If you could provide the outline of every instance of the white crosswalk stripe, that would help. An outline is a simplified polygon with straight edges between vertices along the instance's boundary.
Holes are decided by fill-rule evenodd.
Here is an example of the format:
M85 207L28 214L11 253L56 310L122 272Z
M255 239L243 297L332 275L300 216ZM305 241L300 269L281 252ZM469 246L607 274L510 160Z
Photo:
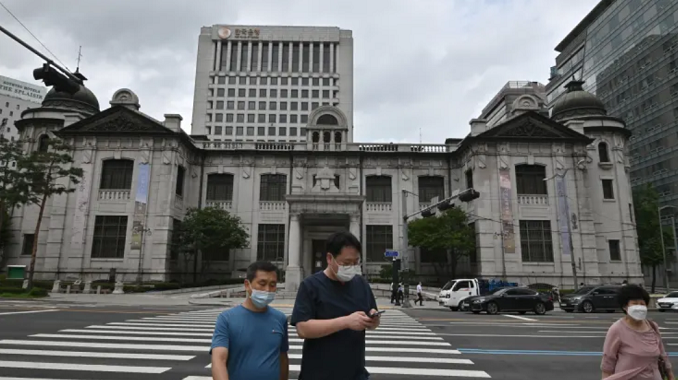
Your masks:
M206 380L211 378L209 349L216 319L224 309L209 309L130 319L124 321L69 328L57 331L32 334L25 338L0 339L0 374L0 380L20 379L27 380L50 380L74 378L97 378L97 373L136 374L142 374L146 377L155 376L159 379L169 377L172 368L183 362L196 361L206 367L190 376L184 376L182 380ZM461 353L424 325L401 311L393 309L382 315L382 324L378 330L366 332L366 364L373 380L396 378L422 379L443 378L465 379L480 378L491 378L489 374L477 368L471 360L461 357ZM299 338L294 327L289 325L289 337L290 379L296 379L301 368L303 339ZM288 316L293 311L289 308L279 308Z

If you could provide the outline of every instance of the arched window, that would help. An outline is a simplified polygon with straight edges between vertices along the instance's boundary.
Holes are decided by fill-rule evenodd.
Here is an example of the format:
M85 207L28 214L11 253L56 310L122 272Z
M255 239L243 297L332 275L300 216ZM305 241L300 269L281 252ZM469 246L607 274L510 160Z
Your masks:
M608 149L608 144L605 142L600 142L598 146L599 160L601 162L610 162L609 154Z
M318 143L319 141L319 132L315 131L317 132L313 132L312 137L312 142L314 143Z
M103 161L100 189L119 190L131 190L134 166L134 161L126 159L112 159Z
M50 139L48 135L44 135L40 136L38 143L38 152L45 153L48 151L49 147L49 143Z
M329 114L325 114L321 116L320 116L317 121L316 125L338 125L338 122L335 116Z
M341 143L342 141L342 132L338 131L336 132L335 133L335 143Z
M323 134L323 137L324 143L330 143L331 141L331 133L329 131L325 131Z

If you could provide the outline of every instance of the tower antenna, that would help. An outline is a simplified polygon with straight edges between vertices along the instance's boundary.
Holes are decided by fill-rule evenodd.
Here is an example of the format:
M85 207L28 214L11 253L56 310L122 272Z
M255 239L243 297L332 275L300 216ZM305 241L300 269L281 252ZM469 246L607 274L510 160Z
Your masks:
M82 46L79 46L78 56L77 59L77 63L76 72L79 72L79 68L81 61L82 55L81 50L82 52Z

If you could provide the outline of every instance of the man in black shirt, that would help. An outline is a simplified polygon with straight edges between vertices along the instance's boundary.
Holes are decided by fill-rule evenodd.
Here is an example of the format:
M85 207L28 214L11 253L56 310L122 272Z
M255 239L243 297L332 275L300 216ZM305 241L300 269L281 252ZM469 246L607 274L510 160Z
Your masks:
M303 346L301 369L299 380L368 380L369 374L365 368L365 329L377 329L380 322L375 299L369 284L361 275L360 262L361 245L355 236L348 232L338 232L328 238L326 250L327 268L307 278L302 282L298 291L290 324L296 326L299 337L305 339Z

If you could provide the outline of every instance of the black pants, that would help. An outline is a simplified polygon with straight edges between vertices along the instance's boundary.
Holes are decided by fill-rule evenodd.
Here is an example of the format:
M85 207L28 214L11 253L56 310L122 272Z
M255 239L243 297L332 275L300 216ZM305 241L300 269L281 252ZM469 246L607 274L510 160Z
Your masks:
M422 293L417 293L418 297L415 301L415 306L418 301L422 307L423 305L423 297Z

